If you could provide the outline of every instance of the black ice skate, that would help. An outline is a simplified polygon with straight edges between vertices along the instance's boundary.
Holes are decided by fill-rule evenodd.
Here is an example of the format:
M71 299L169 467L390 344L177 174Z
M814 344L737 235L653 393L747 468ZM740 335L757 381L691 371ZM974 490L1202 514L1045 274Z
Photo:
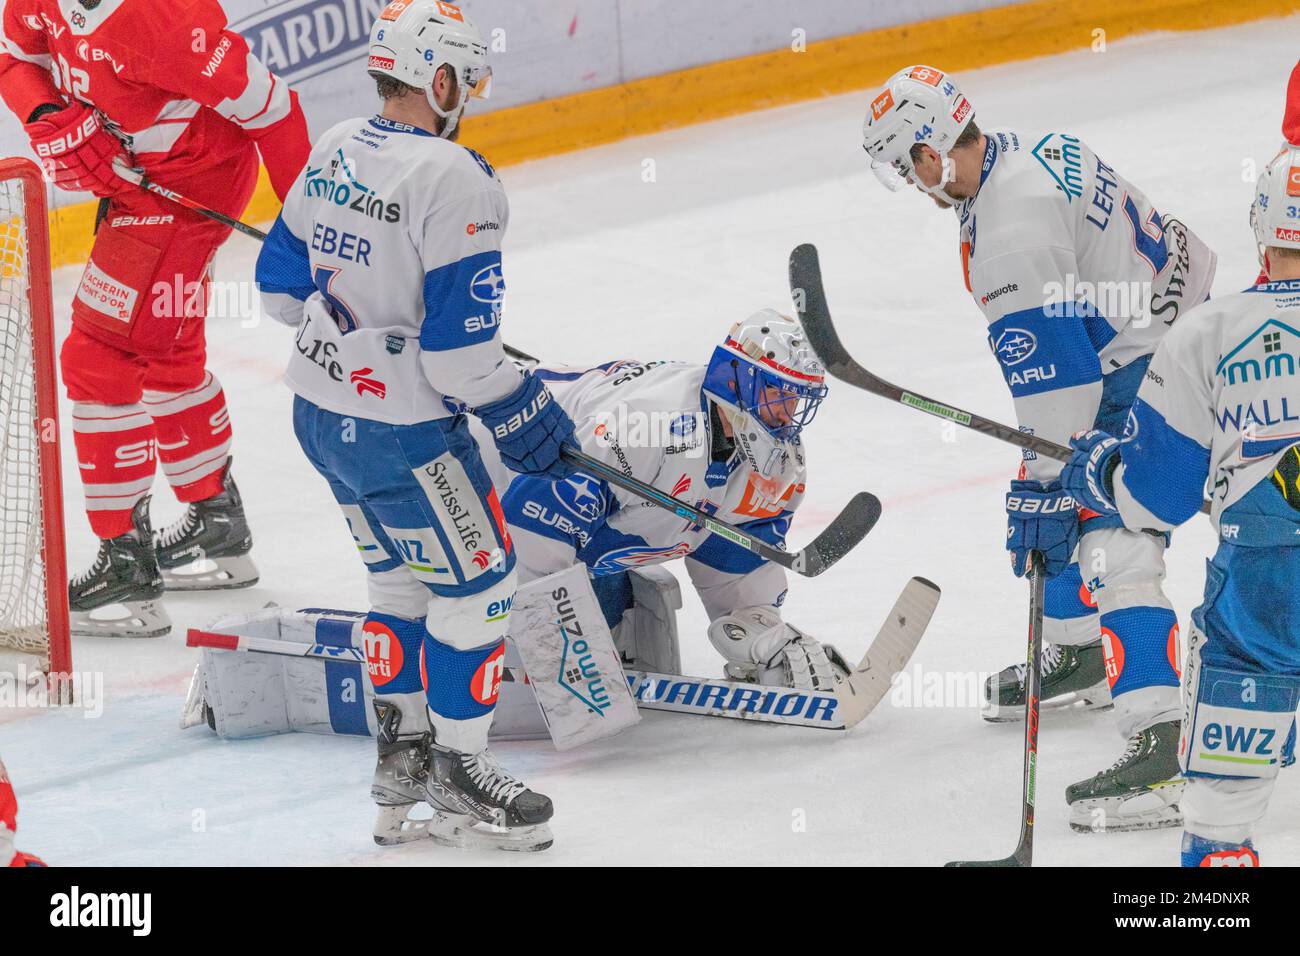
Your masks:
M221 493L206 500L190 503L181 517L155 536L154 545L167 590L177 591L234 589L255 585L259 577L257 569L248 554L252 546L252 538L245 518L240 495L231 475L229 460L223 472Z
M399 733L403 715L395 705L377 699L373 704L378 722L378 758L370 795L379 808L374 831L375 842L382 846L390 846L422 839L427 836L428 816L413 819L408 814L426 801L425 788L428 777L429 737L427 733L403 736Z
M1044 648L1042 659L1042 696L1040 707L1045 710L1077 705L1079 710L1101 710L1113 707L1106 675L1102 645L1099 641L1079 646L1055 645ZM1002 670L999 674L989 678L985 685L982 717L991 722L1023 720L1025 709L1025 679L1027 664L1022 662Z
M1178 804L1184 788L1178 761L1180 721L1167 721L1137 732L1129 740L1123 755L1112 767L1067 788L1066 799L1070 806L1070 826L1078 832L1099 832L1162 828L1182 825L1182 817Z
M69 584L70 633L78 636L155 637L169 633L172 623L159 601L164 591L163 581L151 544L151 531L148 514L150 497L145 495L134 507L131 514L132 530L115 538L101 541L98 554L90 568L74 577Z
M485 847L516 851L542 851L552 846L553 836L547 823L553 814L553 805L548 797L535 793L503 770L488 749L471 754L441 748L435 743L430 746L430 759L426 798L435 811L428 825L428 835L439 844L464 848Z

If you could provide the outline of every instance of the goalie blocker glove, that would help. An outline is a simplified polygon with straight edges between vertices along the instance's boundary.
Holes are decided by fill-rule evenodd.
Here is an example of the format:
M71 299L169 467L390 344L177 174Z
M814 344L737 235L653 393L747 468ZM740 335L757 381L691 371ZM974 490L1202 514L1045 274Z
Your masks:
M489 430L504 464L513 471L524 475L537 476L544 475L558 480L566 477L575 470L564 461L561 454L564 446L576 447L578 443L573 422L541 380L530 372L525 375L523 385L507 398L477 408L475 413Z

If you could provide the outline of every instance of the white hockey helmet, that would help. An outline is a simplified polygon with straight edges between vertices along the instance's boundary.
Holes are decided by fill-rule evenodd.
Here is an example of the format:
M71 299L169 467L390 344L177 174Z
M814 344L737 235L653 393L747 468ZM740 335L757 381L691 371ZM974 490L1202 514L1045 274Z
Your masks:
M1250 219L1259 249L1260 260L1263 264L1266 248L1273 247L1300 249L1300 148L1287 146L1283 148L1267 165L1257 180L1255 198L1251 208Z
M757 472L766 476L779 467L782 458L790 453L789 446L799 444L802 428L811 422L827 392L824 367L809 345L799 322L767 308L734 325L723 344L716 348L709 363L702 386L703 400L714 402L731 427L732 437Z
M487 47L477 27L457 6L442 0L393 0L381 11L372 28L367 66L370 76L386 76L424 91L432 109L446 121L440 136L450 138L469 97L488 98L492 71L487 62ZM452 68L460 90L459 103L446 112L438 104L432 89L437 70L445 64Z
M973 107L953 81L938 69L923 65L913 65L900 70L871 101L864 124L864 148L869 156L873 173L893 192L911 183L951 205L952 201L942 190L953 179L949 153L959 136L974 119ZM941 181L933 187L927 187L915 179L911 151L915 144L927 144L939 154L943 163Z

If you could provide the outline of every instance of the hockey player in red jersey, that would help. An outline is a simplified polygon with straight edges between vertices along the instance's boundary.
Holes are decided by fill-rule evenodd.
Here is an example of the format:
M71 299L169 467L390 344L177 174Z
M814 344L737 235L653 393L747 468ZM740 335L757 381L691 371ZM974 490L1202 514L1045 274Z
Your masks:
M1282 130L1285 143L1292 146L1300 146L1300 62L1298 62L1291 74L1288 83Z
M256 59L241 36L230 30L219 0L4 0L0 94L26 131L49 179L63 189L90 191L101 199L94 245L73 303L72 332L62 346L60 370L73 405L73 434L92 528L102 541L94 565L69 584L74 633L153 636L168 632L171 623L157 600L165 589L203 589L248 586L258 578L248 554L252 542L229 466L231 426L221 385L205 365L204 324L212 258L230 230L116 176L114 162L141 169L154 182L232 217L242 213L257 182L259 153L281 200L310 153L306 122L295 93ZM154 535L147 510L157 460L186 512L175 524ZM125 604L126 617L95 620L90 611Z
M16 830L17 802L3 763L0 760L0 867L45 867L44 862L32 855L14 850L14 838Z

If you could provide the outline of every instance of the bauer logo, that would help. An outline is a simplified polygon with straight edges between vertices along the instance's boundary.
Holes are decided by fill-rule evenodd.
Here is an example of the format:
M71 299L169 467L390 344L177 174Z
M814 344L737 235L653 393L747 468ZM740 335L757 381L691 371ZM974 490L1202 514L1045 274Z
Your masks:
M1037 347L1036 337L1029 331L1017 328L1008 328L1002 332L994 345L994 349L1002 363L1007 366L1013 366L1022 363L1033 355Z

